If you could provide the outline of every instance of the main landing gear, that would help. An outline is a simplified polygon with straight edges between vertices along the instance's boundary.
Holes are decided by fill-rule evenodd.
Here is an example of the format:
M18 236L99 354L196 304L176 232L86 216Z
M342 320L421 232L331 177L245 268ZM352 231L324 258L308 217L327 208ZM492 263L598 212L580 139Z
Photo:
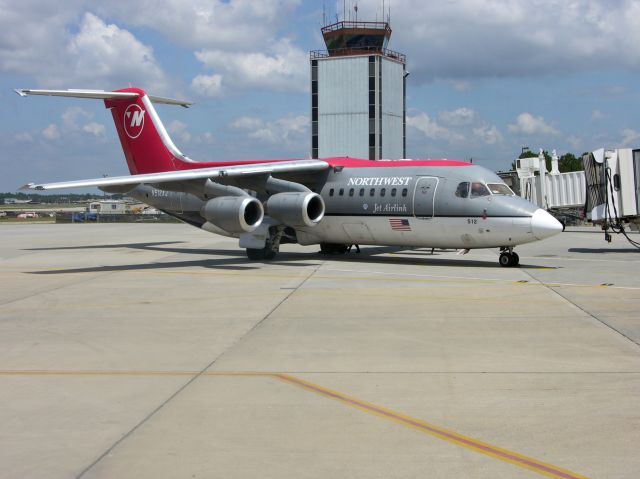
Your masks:
M501 252L499 258L499 264L504 267L514 267L519 265L519 258L518 254L513 251L513 247L501 247L500 250Z
M320 243L320 252L323 254L332 254L339 255L347 253L350 250L349 245L344 244L326 243Z
M255 260L269 260L274 259L279 250L279 248L284 232L283 228L274 227L270 228L269 237L266 239L264 248L246 248L246 252L248 259Z

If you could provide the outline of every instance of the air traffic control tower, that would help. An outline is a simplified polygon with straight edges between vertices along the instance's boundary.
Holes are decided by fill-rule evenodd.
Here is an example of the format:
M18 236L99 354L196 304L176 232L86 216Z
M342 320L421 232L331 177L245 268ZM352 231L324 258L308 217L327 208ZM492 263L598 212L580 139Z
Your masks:
M385 159L400 159L406 157L406 58L403 54L386 49L392 32L388 22L341 21L321 28L327 51L312 51L310 55L311 77L312 158L344 156L374 160Z

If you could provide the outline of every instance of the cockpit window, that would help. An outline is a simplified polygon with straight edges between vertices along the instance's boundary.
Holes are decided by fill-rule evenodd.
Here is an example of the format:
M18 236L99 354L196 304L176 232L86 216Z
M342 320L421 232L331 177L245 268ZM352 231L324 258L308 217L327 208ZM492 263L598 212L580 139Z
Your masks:
M471 198L477 197L488 196L490 195L490 193L486 186L483 183L475 182L471 184Z
M515 195L513 191L505 184L499 183L495 184L489 184L487 185L493 195L502 195L513 196Z
M455 195L462 198L467 198L469 193L469 189L470 183L468 182L463 182L459 183L456 190Z

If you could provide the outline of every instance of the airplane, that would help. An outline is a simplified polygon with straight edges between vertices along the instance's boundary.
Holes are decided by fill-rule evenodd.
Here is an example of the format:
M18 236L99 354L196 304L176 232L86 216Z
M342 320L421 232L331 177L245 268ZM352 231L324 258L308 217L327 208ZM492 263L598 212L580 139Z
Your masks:
M142 89L130 87L113 91L91 90L15 90L20 96L43 95L103 100L112 115L131 175L52 183L29 183L20 189L43 190L96 187L108 193L125 194L205 231L238 239L250 260L269 260L276 256L281 244L319 245L322 253L344 254L352 244L459 249L462 254L480 248L500 248L499 265L506 267L517 266L520 262L514 246L550 237L563 231L563 225L546 211L519 197L493 172L476 164L450 160L393 160L373 161L344 157L305 159L212 162L197 162L184 155L171 140L154 107L154 103L189 107L189 102L147 95Z

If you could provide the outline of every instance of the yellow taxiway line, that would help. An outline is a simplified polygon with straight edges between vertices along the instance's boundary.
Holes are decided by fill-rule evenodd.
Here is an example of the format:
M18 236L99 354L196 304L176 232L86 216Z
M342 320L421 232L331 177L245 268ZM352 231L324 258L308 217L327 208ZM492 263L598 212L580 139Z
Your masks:
M531 471L555 479L588 479L587 477L565 469L490 444L415 418L384 408L327 388L289 374L269 372L242 372L204 371L200 376L226 376L269 377L304 390L333 400L361 411L412 429L458 446ZM113 371L87 370L83 371L61 370L0 370L0 376L85 376L110 377L189 376L199 375L198 371Z

